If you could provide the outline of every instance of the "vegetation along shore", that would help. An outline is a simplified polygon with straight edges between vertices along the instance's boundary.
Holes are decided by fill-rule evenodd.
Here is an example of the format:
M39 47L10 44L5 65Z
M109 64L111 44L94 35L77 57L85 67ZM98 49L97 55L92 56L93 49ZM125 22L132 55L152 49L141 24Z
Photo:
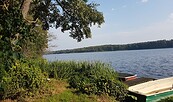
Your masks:
M115 51L130 50L135 50L150 49L168 48L173 48L173 40L160 40L156 41L151 41L147 42L135 43L130 44L116 45L107 45L93 46L81 48L65 50L53 51L47 52L44 54L57 54L72 53L77 53L92 52L98 52L111 51Z

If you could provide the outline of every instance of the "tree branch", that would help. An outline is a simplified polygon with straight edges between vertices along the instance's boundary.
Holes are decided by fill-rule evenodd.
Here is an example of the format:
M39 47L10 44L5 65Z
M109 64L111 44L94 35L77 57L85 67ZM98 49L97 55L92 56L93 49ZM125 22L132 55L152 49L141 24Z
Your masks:
M68 14L68 10L67 12L64 7L60 2L59 0L56 0L57 4L61 7L64 12L70 16L71 16L69 12Z
M24 19L26 19L30 6L30 5L32 1L33 0L24 0L22 6L21 10L22 8L22 14Z

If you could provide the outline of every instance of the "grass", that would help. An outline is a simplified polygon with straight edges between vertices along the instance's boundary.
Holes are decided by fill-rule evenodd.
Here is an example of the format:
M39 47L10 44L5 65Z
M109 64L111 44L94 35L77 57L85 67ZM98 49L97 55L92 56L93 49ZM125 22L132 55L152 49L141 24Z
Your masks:
M9 100L11 99L4 100L0 100L0 102L14 102L18 101L25 102L115 102L115 98L116 99L118 100L119 96L123 96L123 98L126 94L126 87L122 83L117 80L117 73L107 64L99 62L88 62L62 61L49 62L46 60L31 60L30 64L37 66L43 70L41 71L48 75L48 76L52 79L48 81L45 90L44 88L36 94L34 94L31 96L27 96L22 97L17 100ZM119 86L119 88L116 87Z
M26 102L114 102L116 101L112 98L106 95L99 95L101 96L93 95L79 94L75 93L75 89L71 89L67 87L69 86L67 82L62 80L51 79L48 83L47 88L48 91L43 94L39 94L34 96L35 97L29 97L24 99L18 100L12 100L8 99L4 100L0 100L0 102L19 102L17 101Z
M61 80L67 80L71 88L75 88L77 90L75 91L81 92L81 93L90 95L91 94L99 95L102 94L106 94L110 96L112 96L117 100L124 100L125 97L127 93L127 86L120 82L117 78L117 72L109 65L105 63L99 62L90 62L84 61L80 62L70 61L56 61L54 62L50 62L46 64L47 68L43 67L39 67L43 69L42 70L47 72L49 76L49 77ZM43 65L45 64L40 64Z
M89 98L88 96L84 94L80 94L78 95L74 93L70 90L67 90L61 93L62 94L57 94L47 97L43 99L40 99L39 102L97 102L95 98L93 97L94 98Z
M49 77L58 79L62 80L60 79L70 79L73 74L77 72L83 71L87 71L88 70L93 72L94 70L95 72L96 77L99 77L101 75L109 76L110 74L114 76L115 77L117 76L115 71L111 68L111 66L105 63L99 62L93 62L81 61L83 62L77 61L59 61L49 62L42 60L39 61L41 62L36 62L38 65L39 63L39 65L42 70L43 71L48 73Z
M68 87L68 83L65 83L67 82L61 80L61 81L59 80L51 79L50 83L49 81L49 86L53 87L49 90L51 90L51 95L50 95L43 97L39 98L41 99L36 99L32 101L35 102L113 102L113 98L110 97L106 95L103 95L99 96L93 95L79 94L75 93L75 89L69 89Z

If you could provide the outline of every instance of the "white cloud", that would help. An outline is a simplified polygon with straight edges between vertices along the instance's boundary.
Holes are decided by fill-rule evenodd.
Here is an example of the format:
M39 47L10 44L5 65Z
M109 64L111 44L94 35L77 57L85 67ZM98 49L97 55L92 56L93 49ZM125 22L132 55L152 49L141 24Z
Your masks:
M126 8L127 6L128 5L123 5L122 8Z
M118 34L120 38L119 39L123 38L122 39L122 41L124 40L124 42L135 42L148 41L158 40L167 39L172 39L173 37L173 31L172 26L173 28L173 22L169 21L171 20L167 20L159 23L152 24L143 28L132 31L122 32L116 33ZM124 43L122 42L120 42L120 43Z
M149 1L150 0L141 0L141 2L145 3Z
M172 12L169 16L169 19L173 19L173 14Z
M173 23L173 13L170 13L168 18L167 21L168 22L169 22Z
M113 8L110 10L115 11L115 9Z

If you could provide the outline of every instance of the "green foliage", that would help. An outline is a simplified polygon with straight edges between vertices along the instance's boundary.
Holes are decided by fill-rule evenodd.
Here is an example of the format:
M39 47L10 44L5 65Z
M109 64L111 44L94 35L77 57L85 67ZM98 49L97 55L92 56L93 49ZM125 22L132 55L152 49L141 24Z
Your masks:
M22 96L29 95L34 95L34 93L40 90L46 83L46 75L44 75L38 66L32 65L32 63L26 63L29 61L25 60L27 61L15 61L15 63L10 69L7 73L9 74L4 75L0 83L0 96L3 98L15 98L15 99Z
M9 62L7 66L6 64L8 63L3 63L4 65L8 67L11 63L13 59L18 59L22 57L24 55L28 57L29 55L29 57L42 55L43 52L47 46L47 32L42 30L41 27L36 27L24 20L22 15L21 10L18 6L20 6L20 5L17 1L12 3L11 4L11 5L4 1L5 2L0 2L0 44L0 60L1 62L6 61L4 62ZM8 8L4 9L3 6L4 5L9 5ZM31 54L28 54L29 53ZM11 59L11 62L10 61Z
M0 0L0 63L0 95L4 98L15 98L24 94L31 94L38 89L38 90L44 85L45 77L39 68L44 65L39 64L30 60L25 61L21 61L22 58L36 58L40 57L47 46L47 31L51 26L57 28L62 27L61 31L63 32L70 29L70 36L78 40L76 41L81 41L84 37L88 38L91 37L91 33L90 28L91 26L96 24L101 25L104 21L103 16L101 12L97 11L96 4L87 4L87 0L26 0ZM49 67L49 63L41 60L41 61L46 67L44 70L49 72L49 75L58 78L63 78L67 79L70 78L71 72L71 67L61 65L63 68L57 69L55 65L57 64L51 64L51 66L54 66L51 70L47 69ZM29 9L29 16L28 14Z
M69 61L65 62L66 61L60 61L50 62L50 63L45 60L41 59L43 60L41 60L37 63L41 63L38 65L43 69L41 70L47 72L50 78L54 78L62 80L60 79L69 79L74 72L75 71L74 69L78 68L78 64L77 63L73 61Z
M63 32L69 30L70 30L70 36L78 41L80 41L85 38L90 38L91 36L91 32L90 27L93 25L98 24L99 26L104 22L104 18L102 13L97 10L96 7L99 4L92 3L88 3L88 0L28 0L30 1L24 0L23 1L17 0L0 0L0 53L6 53L10 54L6 56L9 56L14 55L18 57L22 57L18 54L23 54L28 57L38 56L42 55L43 52L47 46L47 31L50 27L61 28L62 33Z
M34 2L33 0L31 7L30 14L32 14L34 19L38 19L37 18L43 22L43 29L48 30L49 28L50 27L61 28L62 33L63 32L69 30L70 30L70 36L78 41L80 41L85 38L90 38L91 36L91 32L90 28L91 26L96 24L101 25L104 21L104 19L103 14L96 9L97 4L91 3L89 3L88 5L87 0L35 0Z
M167 97L169 98L162 99L157 102L173 102L173 97Z
M69 89L68 86L69 86L67 82L63 80L63 81L61 80L51 79L47 85L52 89L49 89L49 92L53 92L50 95L44 94L38 97L33 97L32 100L31 98L32 102L98 102L102 101L107 102L117 102L113 98L106 95L96 96L98 95L91 95L83 94L79 93L77 94L74 89ZM30 100L31 99L27 99L28 102L30 102Z
M22 38L23 36L27 35L30 31L30 26L28 25L27 24L24 20L22 20L23 18L20 10L16 7L10 7L12 8L8 8L8 10L2 10L0 13L0 35L1 37L0 42L1 42L0 51L16 51L16 52L21 50L20 45L19 47L19 42Z
M68 90L64 92L63 93L51 96L46 98L42 100L40 100L38 101L45 102L97 102L97 101L93 96L93 99L89 98L88 95L82 94L78 94L78 95Z
M23 56L25 52L22 51L26 48L26 47L22 47L27 45L32 44L32 46L32 47L29 46L26 46L28 47L36 54L39 54L34 52L38 49L31 48L33 47L39 47L37 48L42 49L46 42L42 42L39 43L39 37L43 40L48 39L44 36L38 36L39 34L33 31L32 26L26 22L23 18L21 11L17 6L9 6L8 9L4 9L0 8L0 63L0 96L3 98L16 98L26 94L28 95L33 93L43 86L45 82L43 82L46 78L42 73L38 66L33 66L31 62L30 65L27 61L23 62L24 61L19 61ZM37 43L41 45L39 45L35 44ZM33 56L34 54L33 54L29 56ZM0 4L1 6L1 1Z
M29 32L26 36L25 35L22 39L20 43L21 49L22 47L21 53L22 51L22 55L23 53L25 57L33 58L37 58L42 56L44 51L45 51L48 46L48 32L43 30L42 29L39 25L38 27L33 27L35 28L31 29L30 34Z
M79 92L87 94L95 94L99 95L104 94L115 97L116 100L123 100L125 97L127 93L126 86L122 83L117 80L117 73L112 69L111 69L109 65L99 62L83 62L65 61L58 61L54 62L51 62L46 64L47 67L43 67L48 69L46 69L50 77L61 79L67 79L70 85L70 87L74 88ZM44 70L45 72L45 69L43 69Z
M97 62L95 63L90 63L84 62L83 64L82 62L80 68L76 69L72 76L71 77L69 81L70 86L76 89L80 92L88 94L95 94L99 95L103 94L107 94L107 95L115 97L116 100L123 100L125 98L127 90L126 92L126 89L127 87L116 79L117 77L117 73L113 70L107 65L102 63Z

